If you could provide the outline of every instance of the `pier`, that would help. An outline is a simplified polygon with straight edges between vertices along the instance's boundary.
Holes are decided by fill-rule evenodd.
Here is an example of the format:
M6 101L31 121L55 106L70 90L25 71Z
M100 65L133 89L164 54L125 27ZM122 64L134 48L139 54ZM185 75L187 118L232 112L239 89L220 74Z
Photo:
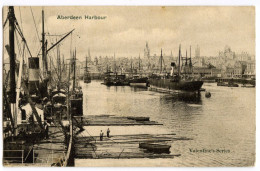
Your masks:
M84 134L81 132L77 133L75 137L75 160L80 159L114 159L147 158L172 158L181 156L181 154L159 153L153 153L139 147L139 143L143 142L148 143L171 144L175 141L187 141L191 140L190 138L177 136L176 134L136 134L112 135L109 137L104 136L103 140L101 141L99 136L89 134L88 129L94 126L96 130L99 130L105 126L112 126L123 130L131 127L132 126L150 126L163 125L153 121L146 121L142 122L134 121L125 117L118 117L106 115L100 115L96 116L90 116L84 117L83 122L88 122L84 124L84 129L88 132Z

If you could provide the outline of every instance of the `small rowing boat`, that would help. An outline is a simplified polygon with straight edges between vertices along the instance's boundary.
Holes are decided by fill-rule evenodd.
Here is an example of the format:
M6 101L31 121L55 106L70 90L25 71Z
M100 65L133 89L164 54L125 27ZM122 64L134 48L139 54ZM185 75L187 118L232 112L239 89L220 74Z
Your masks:
M127 117L127 119L139 121L148 121L151 119L148 117L134 117L131 116Z
M152 152L161 153L170 153L170 150L171 146L169 145L156 144L152 143L139 143L139 148L142 148Z

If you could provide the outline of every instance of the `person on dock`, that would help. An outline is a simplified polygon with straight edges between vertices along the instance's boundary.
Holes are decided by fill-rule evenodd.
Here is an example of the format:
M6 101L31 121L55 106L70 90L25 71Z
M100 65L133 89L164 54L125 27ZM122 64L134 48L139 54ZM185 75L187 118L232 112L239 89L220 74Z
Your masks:
M107 132L107 136L109 139L110 130L108 127Z
M104 135L101 129L100 136L100 141L103 141L103 135Z

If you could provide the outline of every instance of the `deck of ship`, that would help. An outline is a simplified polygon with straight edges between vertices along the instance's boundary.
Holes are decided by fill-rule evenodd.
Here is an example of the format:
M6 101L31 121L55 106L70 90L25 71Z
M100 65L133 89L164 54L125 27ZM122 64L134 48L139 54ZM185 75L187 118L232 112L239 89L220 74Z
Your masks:
M40 141L33 145L32 149L33 157L33 163L7 163L9 162L4 163L4 166L49 166L47 167L54 166L62 166L66 159L67 147L65 143L65 136L60 126L50 126L49 129L49 138L47 139L40 140Z

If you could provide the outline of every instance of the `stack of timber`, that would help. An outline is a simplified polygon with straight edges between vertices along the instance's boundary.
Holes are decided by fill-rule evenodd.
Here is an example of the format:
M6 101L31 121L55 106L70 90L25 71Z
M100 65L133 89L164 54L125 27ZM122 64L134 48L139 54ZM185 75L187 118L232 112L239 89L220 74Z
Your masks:
M83 137L77 136L75 146L75 158L82 159L84 158L89 159L97 158L95 159L109 158L113 158L117 159L122 158L129 158L127 159L134 158L172 158L180 156L180 154L171 154L171 152L164 152L160 153L152 152L150 150L142 148L138 148L140 143L145 143L162 144L167 145L174 144L174 141L183 140L192 140L185 137L178 137L174 134L162 134L158 135L140 134L135 135L118 135L110 137L105 137L101 142L98 137Z
M81 117L74 116L75 120L77 120L77 122L82 124L84 126L121 126L146 125L163 125L155 121L150 121L149 117L129 117L131 116L126 117L122 117L110 115L89 115L87 116L79 116Z

